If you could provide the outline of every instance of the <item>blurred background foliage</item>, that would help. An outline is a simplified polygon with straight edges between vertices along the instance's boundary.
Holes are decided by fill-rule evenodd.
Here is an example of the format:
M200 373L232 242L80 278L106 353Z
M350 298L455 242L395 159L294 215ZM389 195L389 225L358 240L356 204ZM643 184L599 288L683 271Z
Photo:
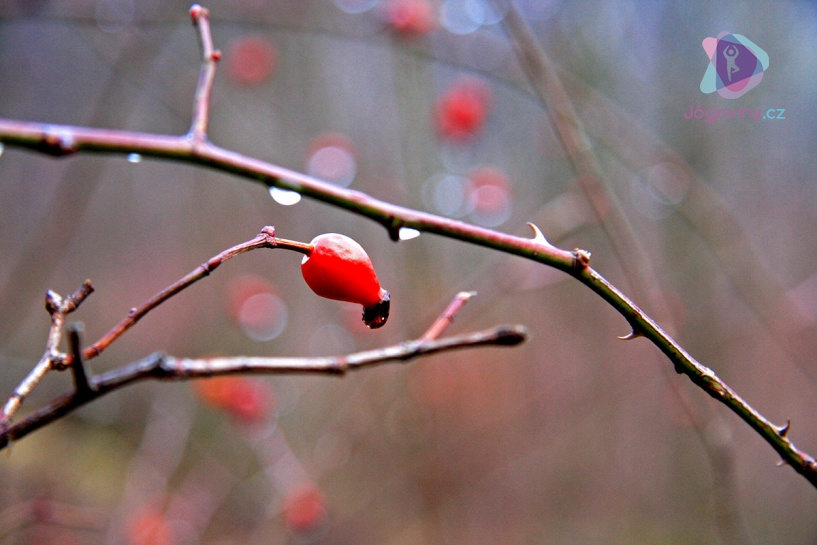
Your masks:
M815 491L789 468L775 468L776 456L746 425L680 377L648 342L615 340L629 331L624 320L566 274L429 234L395 244L372 222L317 203L270 195L264 187L202 169L134 157L79 156L59 161L6 148L0 158L0 387L8 394L39 358L47 336L44 290L68 294L90 277L97 290L70 319L83 321L86 341L97 339L132 307L218 252L273 224L281 237L306 241L323 232L345 232L365 246L393 300L392 319L383 330L365 330L356 307L316 298L300 279L298 254L261 252L240 257L157 310L91 364L101 372L160 350L179 356L332 354L383 346L420 335L458 290L478 290L450 330L458 333L506 322L527 324L534 339L519 349L463 352L337 377L288 377L138 385L112 395L18 442L0 464L0 543L329 543L333 544L662 543L816 543ZM817 306L817 187L814 183L817 13L812 2L692 2L519 0L519 9L560 72L600 161L658 277L668 308L653 308L686 348L777 424L792 419L792 439L807 452L816 453L814 325ZM520 67L497 10L479 0L214 0L208 3L216 46L224 52L213 95L210 137L219 145L369 193L377 198L525 235L532 220L557 246L592 250L594 266L630 294L644 279L626 277L597 218L589 209L547 114ZM171 134L187 132L200 55L184 2L149 0L0 0L0 117ZM708 62L700 41L725 30L743 34L770 53L770 66L760 86L735 101L701 93L698 86ZM711 123L682 116L697 108L785 108L785 120L724 119ZM29 410L69 388L68 377L50 376L23 407Z

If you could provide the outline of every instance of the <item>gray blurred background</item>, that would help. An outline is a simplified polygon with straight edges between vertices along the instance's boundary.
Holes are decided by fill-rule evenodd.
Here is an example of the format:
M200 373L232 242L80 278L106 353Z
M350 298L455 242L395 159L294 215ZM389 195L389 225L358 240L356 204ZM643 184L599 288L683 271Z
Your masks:
M343 377L276 377L251 380L265 413L249 422L207 403L191 383L140 384L111 395L18 442L0 462L0 543L105 543L556 544L817 543L816 492L741 421L685 380L647 341L619 342L628 324L581 284L544 267L430 234L393 244L380 225L306 199L290 206L280 204L260 185L194 167L131 157L84 155L58 160L5 147L0 162L0 391L8 395L41 356L49 324L42 302L46 288L68 295L89 277L97 290L70 319L83 322L86 341L96 340L133 307L215 254L273 224L281 237L306 241L323 232L344 232L365 246L393 300L392 318L382 330L366 331L355 306L316 298L300 278L298 254L262 251L242 256L156 310L90 365L97 371L113 369L158 350L175 355L326 355L378 347L419 336L459 290L478 290L449 331L458 333L504 323L525 323L534 338L521 348L458 352ZM815 135L817 11L811 2L688 2L519 0L519 9L561 74L609 182L653 269L666 305L639 299L697 357L776 424L792 419L792 441L808 452L817 453L815 331L817 303L817 201ZM209 1L215 45L224 52L213 94L210 138L220 146L357 189L381 199L522 235L531 220L559 247L591 250L594 266L627 293L648 293L648 277L632 278L620 265L633 256L614 252L599 220L589 209L551 122L518 63L498 12L477 0L432 0L432 28L401 32L387 0ZM148 0L0 1L0 117L168 134L187 132L200 51L184 2ZM723 31L740 32L769 53L770 67L759 86L734 101L698 89L708 61L700 42ZM466 78L486 92L484 125L463 141L441 132L435 114L442 96ZM696 108L785 109L784 120L684 119ZM25 403L23 414L70 388L68 376L50 376Z

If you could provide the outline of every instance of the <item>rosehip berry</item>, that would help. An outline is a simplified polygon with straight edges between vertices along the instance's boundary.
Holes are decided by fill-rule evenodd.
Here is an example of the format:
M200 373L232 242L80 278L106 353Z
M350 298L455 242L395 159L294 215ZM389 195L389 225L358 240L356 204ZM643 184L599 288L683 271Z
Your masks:
M364 250L356 241L342 234L331 233L320 235L311 241L313 247L309 255L304 256L301 266L303 277L309 287L318 295L330 299L361 304L364 308L363 319L367 326L373 329L381 327L387 322L390 306L390 298L388 292L381 287L369 257Z

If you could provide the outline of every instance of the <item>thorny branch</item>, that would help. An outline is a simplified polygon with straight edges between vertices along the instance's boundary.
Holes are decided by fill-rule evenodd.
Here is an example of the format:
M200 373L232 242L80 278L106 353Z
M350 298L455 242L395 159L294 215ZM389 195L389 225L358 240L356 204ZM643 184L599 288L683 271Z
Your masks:
M789 425L775 426L740 397L713 372L690 355L651 318L589 265L590 253L583 250L566 251L551 245L542 236L531 239L507 234L381 201L361 192L333 185L299 173L213 145L206 139L207 113L211 81L209 75L214 73L216 57L212 44L206 10L196 5L190 9L202 43L205 64L196 94L192 135L172 136L5 120L0 120L0 142L59 157L79 152L122 154L138 153L144 156L200 165L246 178L268 186L294 191L306 197L341 208L376 221L386 228L392 240L398 240L401 227L439 235L526 258L566 272L592 290L627 319L636 337L642 336L650 340L673 364L676 371L686 375L699 387L729 408L764 438L783 459L817 488L817 461L810 455L798 449L789 438ZM47 410L60 415L76 407L76 401L69 397ZM155 359L142 364L156 367Z

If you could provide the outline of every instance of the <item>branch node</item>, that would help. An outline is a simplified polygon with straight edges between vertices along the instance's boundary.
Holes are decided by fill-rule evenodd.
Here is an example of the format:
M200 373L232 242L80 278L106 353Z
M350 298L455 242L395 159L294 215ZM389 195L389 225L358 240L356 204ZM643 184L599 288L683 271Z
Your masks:
M577 248L572 251L574 259L574 268L582 270L588 268L591 256L591 252L581 249Z
M397 219L391 215L389 223L386 226L390 240L394 242L399 242L400 236L401 222Z
M57 128L47 127L43 133L41 151L49 155L56 157L62 157L73 154L77 151L77 147L75 138L72 132L68 129L64 127Z
M261 229L260 234L266 238L266 243L274 245L275 234L276 232L274 226L265 226Z

